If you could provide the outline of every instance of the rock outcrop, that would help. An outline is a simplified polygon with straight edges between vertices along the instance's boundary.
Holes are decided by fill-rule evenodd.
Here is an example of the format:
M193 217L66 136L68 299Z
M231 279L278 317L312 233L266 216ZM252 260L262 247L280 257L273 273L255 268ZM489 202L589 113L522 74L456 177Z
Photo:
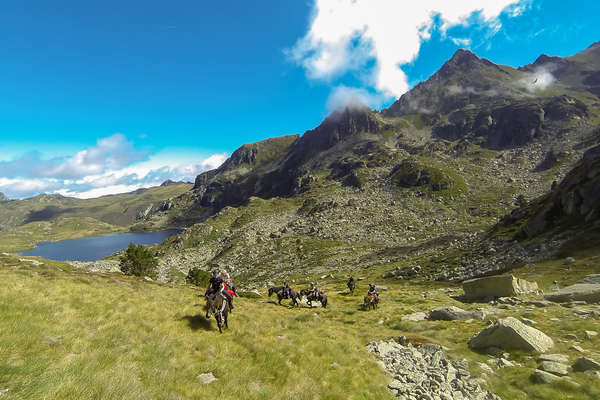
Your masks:
M482 350L493 347L509 350L522 350L532 352L538 352L542 353L547 351L554 346L553 340L541 331L524 324L514 317L509 317L499 320L493 325L484 329L469 340L468 344L471 349Z
M480 278L469 280L463 282L464 297L468 299L476 299L500 297L508 297L537 292L539 289L537 283L517 278L512 275L506 275L504 276L495 276Z
M560 303L574 301L584 301L590 303L600 303L600 284L579 283L558 290L554 292L547 294L544 296L547 300Z
M430 344L414 347L409 343L405 346L399 343L381 341L368 344L368 350L380 358L383 368L395 377L388 387L399 399L438 399L449 400L456 399L499 400L499 398L481 387L481 380L472 378L468 370L468 366L465 361L453 361L447 356L439 345Z

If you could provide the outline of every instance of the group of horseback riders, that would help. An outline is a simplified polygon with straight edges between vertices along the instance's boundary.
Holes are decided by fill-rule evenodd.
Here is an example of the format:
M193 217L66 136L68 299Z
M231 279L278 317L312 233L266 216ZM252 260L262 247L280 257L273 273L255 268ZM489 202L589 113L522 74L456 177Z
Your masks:
M327 297L322 289L319 289L315 283L311 282L309 289L303 289L298 292L291 287L288 282L284 282L283 286L271 287L267 290L269 296L276 294L278 298L279 305L283 299L291 299L294 306L299 306L299 300L301 300L303 296L306 296L308 305L312 307L312 301L319 301L324 308L327 304Z
M233 298L236 294L236 288L229 274L224 270L215 269L212 272L209 283L204 295L207 301L206 314L206 319L214 314L219 326L220 332L222 321L227 328L227 314L234 310ZM327 304L327 297L322 289L321 289L313 282L310 283L310 287L297 292L291 287L288 282L284 282L283 286L269 288L269 296L275 293L278 297L280 305L282 299L292 299L294 305L299 305L298 301L305 295L308 303L312 308L312 301L319 301L324 308ZM375 285L370 283L368 292L364 299L364 306L375 308L379 301L379 294ZM353 294L356 284L352 275L346 283L351 294Z

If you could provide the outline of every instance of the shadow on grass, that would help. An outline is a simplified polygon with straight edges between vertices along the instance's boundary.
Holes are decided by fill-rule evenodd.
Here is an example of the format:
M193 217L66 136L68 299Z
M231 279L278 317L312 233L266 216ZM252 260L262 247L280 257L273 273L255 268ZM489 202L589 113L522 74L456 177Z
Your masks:
M189 327L194 331L202 329L208 331L215 330L211 323L210 319L206 319L204 315L199 314L192 316L188 315L181 318L181 320L187 320Z

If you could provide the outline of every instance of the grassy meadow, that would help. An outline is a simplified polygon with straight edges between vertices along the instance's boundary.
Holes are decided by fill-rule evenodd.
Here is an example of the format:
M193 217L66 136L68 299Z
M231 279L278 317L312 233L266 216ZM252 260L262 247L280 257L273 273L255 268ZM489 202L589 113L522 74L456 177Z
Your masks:
M382 295L380 309L364 312L360 306L368 281L380 275L380 271L366 272L354 296L346 294L343 280L329 282L325 287L330 299L327 309L291 308L277 305L272 298L236 299L236 308L230 318L230 329L219 335L214 319L205 320L200 290L186 286L158 284L116 274L94 274L74 269L66 264L47 261L39 267L13 256L2 255L0 261L0 391L2 399L286 399L392 399L386 387L389 379L366 350L369 341L406 335L415 342L435 342L443 345L453 358L468 358L473 376L482 375L478 362L484 363L491 357L469 351L466 341L485 326L487 322L405 322L400 318L409 313L428 310L443 305L456 305L470 310L481 304L459 304L447 291L457 287L429 283L417 284L394 280L377 282L390 287ZM486 376L490 389L504 399L600 399L600 382L580 373L570 373L576 384L535 385L528 379L537 364L525 354L513 353L510 358L523 366L495 370L495 374ZM588 356L600 359L596 352L600 339L585 342L582 331L597 329L598 320L578 318L570 308L556 306L547 308L515 308L490 317L511 316L530 318L538 323L536 327L551 335L557 346L550 352L568 354L573 362L579 355L569 348L572 342L563 338L568 333L577 334ZM597 256L588 254L572 267L568 279L573 280L576 275L600 271ZM521 276L544 276L550 271L561 271L560 259L517 272ZM195 377L211 371L219 380L209 385L201 385Z

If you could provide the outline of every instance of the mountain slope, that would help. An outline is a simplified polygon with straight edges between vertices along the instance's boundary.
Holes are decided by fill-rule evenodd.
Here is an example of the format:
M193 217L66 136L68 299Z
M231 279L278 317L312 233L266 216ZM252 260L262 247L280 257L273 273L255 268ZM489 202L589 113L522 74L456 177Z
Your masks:
M539 74L534 65L520 69L496 65L467 51L459 51L432 77L409 92L388 109L378 113L362 106L335 111L317 127L290 141L258 168L251 167L253 152L243 147L219 169L200 175L193 191L178 197L174 209L152 215L148 223L179 215L193 216L200 222L160 246L162 269L184 273L193 265L225 264L243 279L262 281L272 275L300 275L306 272L340 271L383 265L390 269L404 266L441 250L457 249L489 229L499 218L512 210L519 195L529 200L544 195L550 188L552 181L561 181L587 148L598 142L598 98L582 86L569 87L569 80L560 75L543 87L536 87L530 79ZM579 65L600 70L595 61L597 48L593 47L573 57ZM429 278L439 277L432 269Z

